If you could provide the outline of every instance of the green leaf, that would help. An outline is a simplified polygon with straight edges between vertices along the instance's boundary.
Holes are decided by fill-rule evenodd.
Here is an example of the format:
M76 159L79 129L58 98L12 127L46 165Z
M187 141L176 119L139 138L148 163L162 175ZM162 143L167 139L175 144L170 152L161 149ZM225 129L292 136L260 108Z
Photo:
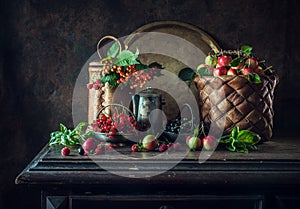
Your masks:
M207 66L202 64L197 67L197 71L198 75L203 76L212 76L213 74L213 70L209 68L213 68L211 66Z
M242 63L243 59L242 57L237 57L231 61L230 64L231 67L237 67L238 66Z
M237 138L239 131L239 127L236 125L235 125L232 131L230 136L234 138Z
M54 144L59 144L59 142L55 141L53 142L49 142L49 146L56 145Z
M239 126L235 126L232 131L230 135L226 135L221 137L219 140L220 143L225 145L225 148L230 151L235 152L248 153L249 150L257 150L257 147L254 145L257 144L260 140L260 136L257 134L251 131L247 130L239 130Z
M245 45L241 47L241 49L248 57L250 55L252 51L252 47L247 45Z
M65 125L61 124L60 125L60 131L64 133L65 131L66 133L67 129Z
M140 63L136 60L139 54L139 53L138 49L137 49L135 54L134 55L131 51L127 50L124 50L120 53L119 53L114 62L115 65L120 66L127 66L135 64L139 64Z
M107 83L105 82L109 83L109 84L112 88L117 86L118 84L117 85L117 80L119 79L118 75L114 73L115 74L109 74L102 77L101 78L101 82L103 83Z
M196 73L195 72L195 71L190 68L185 68L181 70L180 71L178 75L179 78L184 81L192 81Z
M248 78L249 82L257 84L261 83L261 79L259 75L255 73L250 73L248 76Z
M66 140L66 135L62 135L61 138L60 144L65 145L63 146L68 146L67 139Z
M260 141L261 137L257 134L248 130L243 130L238 133L237 140L239 140L241 142L252 145L256 144Z
M235 143L235 139L231 137L228 139L228 143L226 143L226 147L225 145L226 149L228 149L230 151L235 152L236 150L235 144L233 143Z
M78 130L80 131L83 127L88 125L88 123L86 122L80 122L75 128L75 130L79 131Z
M59 131L54 131L56 132L52 132L50 135L50 137L54 137L62 133Z
M120 49L119 45L117 41L115 41L112 45L107 52L107 56L110 57L115 58L117 55Z

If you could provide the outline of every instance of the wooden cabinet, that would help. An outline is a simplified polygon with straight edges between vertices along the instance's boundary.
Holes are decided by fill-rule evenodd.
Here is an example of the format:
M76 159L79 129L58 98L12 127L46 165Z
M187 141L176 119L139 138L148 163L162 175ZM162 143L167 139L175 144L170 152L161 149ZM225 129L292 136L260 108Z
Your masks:
M176 209L197 208L216 209L220 208L227 209L240 209L241 207L245 209L258 209L263 208L263 196L240 196L242 195L234 196L214 196L205 195L201 196L197 195L191 195L187 196L183 195L179 196L170 196L166 195L162 196L152 195L142 196L144 195L132 196L128 195L116 196L90 195L92 196L84 195L72 195L68 197L66 196L46 196L46 208L67 208L78 209L85 208L94 209L98 208L107 209L120 209L118 208L127 209L137 208L150 209Z
M149 161L149 157L159 154L154 152L132 153L128 147L117 149L123 155L114 155L114 153L108 153L97 156L80 156L75 153L67 157L62 157L59 152L46 146L16 179L16 184L30 184L32 189L39 189L41 193L41 208L45 209L60 208L87 208L91 209L96 208L108 209L123 208L165 209L205 208L210 209L224 208L233 209L281 209L300 208L300 142L297 138L275 139L259 146L259 151L246 154L240 153L233 153L219 149L213 153L207 161L199 163L199 152L189 152L184 159L179 160L179 155L171 154L163 160ZM158 175L142 178L138 178L143 172L160 170L166 167L166 171ZM127 178L116 173L131 174ZM123 157L124 155L135 159ZM170 166L174 162L174 167Z

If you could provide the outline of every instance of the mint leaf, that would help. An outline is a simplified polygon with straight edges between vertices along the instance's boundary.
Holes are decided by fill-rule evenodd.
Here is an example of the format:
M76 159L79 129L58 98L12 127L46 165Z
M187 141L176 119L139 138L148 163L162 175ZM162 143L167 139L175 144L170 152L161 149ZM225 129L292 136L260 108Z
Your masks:
M255 73L252 73L248 75L248 80L252 83L256 83L257 84L261 83L261 79L259 75Z
M247 45L245 45L241 47L241 49L248 57L250 55L252 51L252 47Z
M255 133L248 130L243 130L238 133L237 140L239 140L241 142L252 145L257 144L260 140L261 139L259 135Z
M259 135L251 131L247 130L239 130L239 126L235 126L232 131L230 135L228 135L224 136L219 139L219 142L224 145L226 149L233 152L237 152L248 153L249 150L257 150L257 147L255 146L260 140L261 139Z
M237 138L239 131L239 127L237 126L235 126L232 131L230 136L234 138Z
M61 124L60 125L60 132L64 133L65 131L66 133L67 129L65 125Z
M120 49L119 45L117 41L115 41L112 45L107 52L107 56L110 57L115 58L118 53Z

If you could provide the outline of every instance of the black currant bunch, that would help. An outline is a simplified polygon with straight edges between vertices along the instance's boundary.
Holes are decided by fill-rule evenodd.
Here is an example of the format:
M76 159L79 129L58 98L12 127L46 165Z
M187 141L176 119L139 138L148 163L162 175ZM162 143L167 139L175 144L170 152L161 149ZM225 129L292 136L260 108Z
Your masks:
M176 134L179 134L179 132L184 133L186 133L190 131L192 127L192 123L191 119L185 118L186 117L181 118L180 116L177 116L175 119L171 120L170 119L167 123L164 131L169 132Z

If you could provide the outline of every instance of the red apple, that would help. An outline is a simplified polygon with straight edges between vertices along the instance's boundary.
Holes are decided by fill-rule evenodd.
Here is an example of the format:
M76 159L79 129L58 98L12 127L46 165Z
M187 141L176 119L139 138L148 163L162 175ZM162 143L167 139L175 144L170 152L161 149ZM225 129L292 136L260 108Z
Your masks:
M248 75L255 72L254 71L252 68L243 68L242 71L243 76L244 75Z
M214 76L219 76L226 75L227 74L227 70L226 67L222 66L224 67L219 67L214 69L214 73L213 71Z
M200 148L202 144L202 143L201 139L195 136L190 137L190 135L186 140L186 142L188 146L191 150L196 150Z
M203 145L204 149L209 151L213 150L217 147L218 143L215 137L209 135L204 138L203 139Z
M237 71L235 69L231 68L227 71L227 75L238 75Z
M147 135L143 138L142 143L142 147L147 150L155 150L158 146L158 141L154 135L148 134L150 135Z
M86 153L88 153L95 150L96 149L98 144L97 145L97 141L93 138L89 138L83 143L82 147Z
M257 59L256 59L252 57L248 58L245 62L245 66L248 68L255 69L258 67L258 63Z
M218 65L221 66L229 66L232 60L233 59L229 56L225 55L218 57Z

